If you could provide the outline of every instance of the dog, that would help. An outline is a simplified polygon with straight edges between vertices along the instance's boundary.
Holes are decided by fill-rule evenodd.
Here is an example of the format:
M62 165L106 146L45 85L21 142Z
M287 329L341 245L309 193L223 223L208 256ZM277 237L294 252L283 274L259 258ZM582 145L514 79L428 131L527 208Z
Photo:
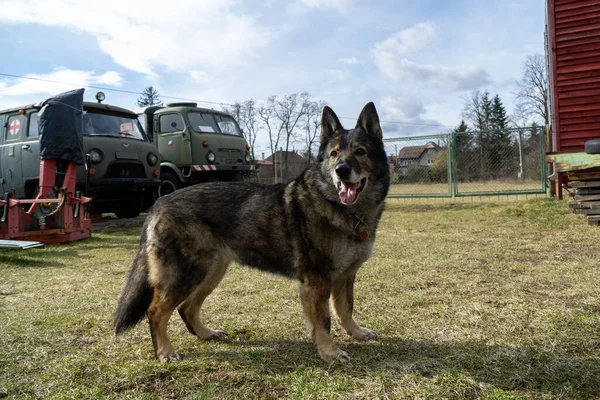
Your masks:
M205 299L219 284L232 261L244 265L298 280L300 295L308 332L321 358L328 363L349 361L350 357L334 343L330 335L330 304L342 328L356 340L370 340L379 337L376 332L359 326L353 319L353 294L356 273L361 265L371 256L378 226L390 184L390 175L379 118L374 104L370 102L361 111L355 129L345 130L332 109L325 105L322 115L319 152L316 161L292 181L286 184L267 185L248 182L210 182L187 187L159 199L152 208L142 229L139 248L117 307L114 323L116 336L136 325L147 315L156 358L162 362L180 360L181 356L173 347L167 335L167 324L176 307L190 333L206 340L219 338L227 334L223 331L210 329L200 321L199 311Z

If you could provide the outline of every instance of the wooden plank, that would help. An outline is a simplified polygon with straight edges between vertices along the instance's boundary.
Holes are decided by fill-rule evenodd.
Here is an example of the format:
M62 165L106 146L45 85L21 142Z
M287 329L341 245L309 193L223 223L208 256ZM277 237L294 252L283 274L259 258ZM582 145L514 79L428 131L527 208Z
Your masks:
M600 216L600 209L576 209L575 208L574 213L582 215L593 216Z
M569 172L568 175L569 181L582 181L595 180L600 179L600 171L598 172L593 172L587 173L583 171L577 171L573 172Z
M580 203L579 201L580 207L581 208L600 209L600 201L591 201L585 202L587 201L581 201Z
M598 216L588 216L588 221L591 221L600 222L600 215Z
M575 195L574 198L574 200L583 201L591 201L600 200L600 195Z
M600 188L580 188L575 190L575 194L578 195L583 195L600 194Z
M581 181L569 182L568 186L572 188L583 188L596 187L600 187L600 180L591 180L589 181Z
M590 208L588 207L583 207L581 201L569 201L568 204L569 208L575 209L586 208Z
M550 163L555 163L557 173L558 172L566 172L600 167L600 154L588 154L584 152L576 152L574 153L550 153L546 155L546 161Z

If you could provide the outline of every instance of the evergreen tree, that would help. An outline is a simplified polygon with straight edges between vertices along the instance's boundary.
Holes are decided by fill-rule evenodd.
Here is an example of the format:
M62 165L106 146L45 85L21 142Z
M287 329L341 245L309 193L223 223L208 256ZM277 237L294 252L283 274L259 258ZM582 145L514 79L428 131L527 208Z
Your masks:
M137 105L140 107L146 107L155 105L160 106L164 105L161 100L160 102L159 93L151 86L145 88L140 97L137 101Z
M490 177L495 178L499 178L514 177L518 160L514 157L511 142L511 132L508 131L509 125L509 119L505 108L498 94L496 94L491 103L491 111L489 120L491 132L490 133L490 150L489 154L490 164Z
M489 97L489 92L485 91L481 97L481 102L477 125L479 132L477 136L477 141L479 165L479 176L483 179L489 179L491 174L491 165L490 161L491 149L491 133L490 131L492 123L492 103Z
M459 126L453 130L456 160L456 171L458 180L465 182L470 181L473 177L474 168L473 167L473 142L472 137L468 132L468 127L464 120L462 120Z
M491 129L501 131L507 129L509 124L509 118L507 114L506 110L498 94L496 94L493 99L491 103L490 117L490 121Z

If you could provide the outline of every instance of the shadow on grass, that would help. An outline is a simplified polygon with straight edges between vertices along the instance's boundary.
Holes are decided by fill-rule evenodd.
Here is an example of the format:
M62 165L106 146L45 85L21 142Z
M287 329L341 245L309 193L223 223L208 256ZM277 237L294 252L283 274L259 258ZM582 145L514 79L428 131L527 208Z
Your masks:
M452 375L466 374L476 381L493 385L501 390L541 392L563 397L566 393L579 398L595 398L600 396L600 357L596 354L572 354L560 349L550 352L531 347L502 346L471 342L447 345L425 341L410 341L397 338L384 338L375 342L340 345L353 358L349 364L332 367L346 376L363 377L372 373L385 373L392 378L409 374L430 378L440 375ZM248 351L224 350L207 351L192 350L185 355L186 359L211 358L222 363L232 363L253 373L286 374L300 369L313 368L328 369L327 365L323 363L309 341L270 341L232 340L226 339L225 344L232 346L248 347Z
M44 267L60 267L70 265L77 262L78 257L85 257L87 251L94 250L114 250L135 252L139 246L139 236L132 235L135 231L128 232L121 230L115 230L114 232L106 233L99 235L93 235L91 238L67 243L49 244L42 248L36 248L24 250L17 249L5 250L0 251L0 265L37 268Z
M0 264L13 267L30 267L34 268L49 267L61 267L67 265L68 261L63 261L65 254L65 250L56 250L44 249L42 250L30 249L28 250L11 250L0 252ZM69 256L77 256L77 252L69 253Z

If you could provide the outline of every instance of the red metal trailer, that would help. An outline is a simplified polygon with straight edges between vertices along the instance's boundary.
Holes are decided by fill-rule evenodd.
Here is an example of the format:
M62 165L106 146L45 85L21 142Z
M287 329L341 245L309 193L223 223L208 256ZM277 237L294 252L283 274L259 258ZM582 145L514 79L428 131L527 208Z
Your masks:
M40 103L39 123L40 159L38 192L34 199L17 199L14 194L14 190L5 193L0 202L0 239L38 241L42 243L53 243L84 239L91 235L91 221L86 205L92 200L76 191L76 175L77 163L86 162L81 142L82 136L83 94L84 88L64 93Z

